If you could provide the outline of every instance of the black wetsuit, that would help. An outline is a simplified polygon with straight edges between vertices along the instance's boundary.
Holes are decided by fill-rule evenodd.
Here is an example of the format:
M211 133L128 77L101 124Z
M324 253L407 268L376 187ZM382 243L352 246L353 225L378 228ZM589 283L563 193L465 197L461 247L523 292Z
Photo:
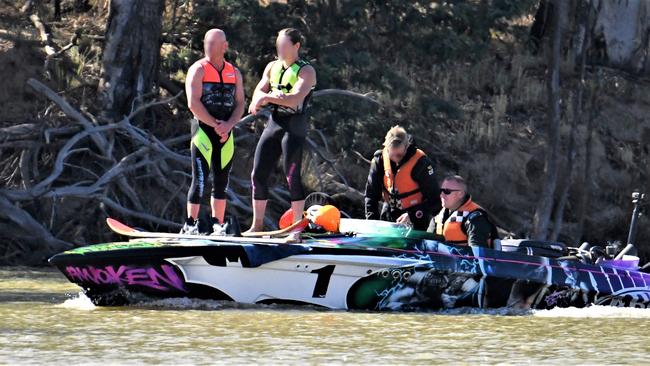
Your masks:
M272 105L273 111L262 134L255 150L253 170L251 176L253 196L254 200L267 200L269 195L268 180L280 157L287 182L291 201L299 201L304 200L305 194L301 176L303 146L308 132L308 103L312 94L310 91L301 104L298 112L285 107ZM309 64L303 61L297 61L305 63L301 67Z
M301 177L302 153L307 131L307 116L303 114L286 117L281 117L274 114L269 120L261 136L255 151L252 177L253 189L253 196L255 200L268 200L268 180L280 157L287 182L291 201L299 201L305 198Z
M206 182L211 171L212 173L212 185L211 196L216 199L225 199L226 195L234 150L234 136L232 130L226 142L221 143L221 138L212 127L194 118L191 122L192 141L191 146L192 172L192 181L188 193L188 203L199 204L204 194ZM213 68L213 70L206 70L206 76L204 76L201 101L207 110L214 118L225 121L230 118L235 108L235 94L236 84L230 73L236 74L236 70L231 64L225 63L221 71L217 70L213 65L202 60L201 61L204 68ZM208 73L211 77L217 75L217 79L207 79Z
M412 206L405 210L392 206L388 202L384 202L384 194L386 190L384 186L384 166L382 154L382 150L378 150L375 154L371 164L366 185L365 200L365 207L366 219L375 220L396 221L403 213L407 212L415 230L426 230L434 213L440 210L439 187L435 177L434 166L430 159L424 155L414 166L411 175L412 179L418 183L423 199L422 203ZM417 151L415 144L411 144L401 162L407 162ZM398 165L391 162L393 172L397 171Z
M211 143L212 155L208 165L208 159L201 153L197 147L197 143L192 143L190 151L192 162L192 179L188 193L188 202L195 204L199 204L204 194L206 181L212 171L212 183L211 196L216 199L225 199L229 180L229 175L232 165L232 158L230 158L226 165L221 166L222 152L226 144L220 142L221 137L216 132L213 128L195 119L191 119L191 128L193 139L200 129L207 135ZM231 131L229 139L234 138Z

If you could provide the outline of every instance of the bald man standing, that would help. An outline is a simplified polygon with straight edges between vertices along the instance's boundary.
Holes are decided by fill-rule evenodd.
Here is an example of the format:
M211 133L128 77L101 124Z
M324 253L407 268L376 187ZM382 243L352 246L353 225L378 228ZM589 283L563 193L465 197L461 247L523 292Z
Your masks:
M185 234L199 234L198 221L201 200L204 195L205 183L211 170L212 178L211 204L213 235L224 235L226 231L224 220L226 205L226 192L234 151L234 138L232 130L243 114L245 99L241 72L223 58L228 46L225 33L219 29L211 29L205 34L204 41L205 57L196 62L189 68L185 82L188 105L194 117L191 122L192 138L191 142L192 180L188 194L187 219L181 231Z

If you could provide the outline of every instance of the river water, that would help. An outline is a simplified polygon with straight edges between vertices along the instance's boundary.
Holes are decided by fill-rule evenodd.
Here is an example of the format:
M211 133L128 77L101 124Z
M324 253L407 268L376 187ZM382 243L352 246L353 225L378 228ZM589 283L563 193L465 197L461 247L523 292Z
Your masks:
M0 268L0 364L247 364L251 363L278 364L300 363L409 364L623 364L650 365L650 310L600 307L529 312L517 312L505 309L487 311L465 310L441 313L380 313L327 311L315 308L272 306L246 306L222 302L180 299L151 302L137 306L106 308L96 307L59 273L54 269Z

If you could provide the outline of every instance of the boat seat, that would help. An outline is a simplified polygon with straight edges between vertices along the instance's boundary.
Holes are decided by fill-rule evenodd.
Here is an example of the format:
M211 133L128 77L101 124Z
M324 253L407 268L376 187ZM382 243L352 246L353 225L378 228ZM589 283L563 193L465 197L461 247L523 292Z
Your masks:
M501 239L499 242L502 251L509 252L515 252L528 255L549 257L551 258L555 258L568 255L568 250L565 244L559 242L524 239Z

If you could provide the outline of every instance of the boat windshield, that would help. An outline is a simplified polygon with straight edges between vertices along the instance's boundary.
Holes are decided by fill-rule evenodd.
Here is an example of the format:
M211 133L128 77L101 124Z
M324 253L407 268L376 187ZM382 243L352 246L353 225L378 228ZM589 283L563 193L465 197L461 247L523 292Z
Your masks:
M421 239L435 240L436 236L434 234L424 231L414 230L411 226L384 221L374 220L352 219L341 219L340 228L340 232L345 233L350 232L354 233L358 236L368 236L393 237Z

